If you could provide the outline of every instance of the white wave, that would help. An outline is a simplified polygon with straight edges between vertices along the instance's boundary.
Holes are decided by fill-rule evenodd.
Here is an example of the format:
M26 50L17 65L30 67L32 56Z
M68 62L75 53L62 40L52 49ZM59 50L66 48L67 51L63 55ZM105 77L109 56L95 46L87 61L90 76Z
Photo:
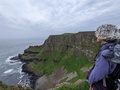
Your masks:
M3 72L2 76L7 76L17 73L19 73L19 69L17 68L12 68L14 69L9 69Z
M25 86L30 87L30 80L26 79L28 78L23 79L23 77L22 77L17 84L20 85L21 85Z
M9 60L15 56L14 54L13 56L9 56L5 61L7 64L12 65L20 64L23 63L18 60Z
M11 60L10 59L15 56L10 56L4 61L7 63L11 62Z
M3 73L6 74L11 73L14 69L10 69L8 70L7 70Z
M24 63L20 66L19 71L20 75L23 75L25 73L23 72L22 71L22 67L24 64Z
M21 64L23 62L17 61L12 61L8 64L11 65Z
M11 61L14 61L9 59L14 56L11 56L7 58L5 62L5 65L3 66L7 66L11 68L6 68L7 70L3 72L2 76L5 76L10 75L15 73L19 73L20 75L20 76L24 74L24 72L22 72L22 67L24 63L23 63L19 61L15 62L16 63L11 63ZM15 59L15 61L16 61L16 60ZM12 65L12 66L11 67L11 65Z
M25 75L20 75L19 79L22 79L24 76Z
M22 81L21 79L17 84L20 85Z

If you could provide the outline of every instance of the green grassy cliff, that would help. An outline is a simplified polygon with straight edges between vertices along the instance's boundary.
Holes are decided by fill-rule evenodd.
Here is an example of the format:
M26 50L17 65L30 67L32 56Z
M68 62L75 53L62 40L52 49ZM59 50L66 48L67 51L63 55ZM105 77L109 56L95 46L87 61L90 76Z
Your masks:
M71 84L75 83L77 80L82 79L80 80L85 81L85 79L87 71L94 63L92 62L97 52L100 45L96 43L95 37L94 36L94 32L78 32L80 33L72 34L68 34L70 33L59 35L52 35L47 38L49 39L46 39L43 45L39 46L31 46L25 50L23 55L21 55L21 60L27 62L29 62L30 63L26 65L27 69L28 70L41 77L46 75L47 78L55 80L54 83L52 80L48 82L50 86L47 87L56 87L54 86L60 83L67 82L70 84ZM62 72L62 74L61 75L57 75L56 71ZM70 75L67 74L71 74L74 73L76 74L74 75L70 78ZM38 85L37 88L40 88L41 85ZM52 75L56 75L53 79ZM59 69L62 67L63 67L61 70ZM39 80L38 84L40 82ZM72 89L71 89L69 90L74 90ZM62 75L63 73L63 77ZM58 78L59 76L59 80ZM40 90L42 90L41 88ZM59 88L58 90L60 90ZM61 90L63 90L62 88ZM68 79L69 78L71 79Z

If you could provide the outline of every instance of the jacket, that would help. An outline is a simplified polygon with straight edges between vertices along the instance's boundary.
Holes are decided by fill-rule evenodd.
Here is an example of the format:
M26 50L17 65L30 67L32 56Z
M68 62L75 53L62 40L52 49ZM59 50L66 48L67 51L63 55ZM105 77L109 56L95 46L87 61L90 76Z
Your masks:
M109 47L111 46L115 46L117 44L115 43L106 43L105 45L104 43L100 49L100 51L95 59L95 65L88 78L89 85L90 83L91 85L101 80L106 76L109 74L111 74L114 70L116 68L117 64L110 62L108 60L107 61L105 57L102 56L109 51Z

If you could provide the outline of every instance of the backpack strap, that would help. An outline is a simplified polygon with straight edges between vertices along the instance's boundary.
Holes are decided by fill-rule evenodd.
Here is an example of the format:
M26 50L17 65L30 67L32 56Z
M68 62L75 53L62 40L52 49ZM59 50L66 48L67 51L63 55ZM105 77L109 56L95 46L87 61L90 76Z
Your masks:
M106 77L104 78L103 79L103 86L106 87L107 87L106 81Z

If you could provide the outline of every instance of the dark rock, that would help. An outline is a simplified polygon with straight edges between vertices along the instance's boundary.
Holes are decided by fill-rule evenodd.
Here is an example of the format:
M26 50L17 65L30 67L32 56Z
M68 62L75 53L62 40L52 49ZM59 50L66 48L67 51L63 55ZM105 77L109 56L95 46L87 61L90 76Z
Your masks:
M18 58L21 59L22 58L22 54L18 54Z
M19 60L19 57L17 56L10 58L10 60Z
M38 54L40 52L28 51L25 50L24 53L29 54Z
M53 59L54 63L56 63L60 61L61 60L55 59Z
M33 61L35 59L30 58L32 59L21 59L21 63L22 62L28 63Z

